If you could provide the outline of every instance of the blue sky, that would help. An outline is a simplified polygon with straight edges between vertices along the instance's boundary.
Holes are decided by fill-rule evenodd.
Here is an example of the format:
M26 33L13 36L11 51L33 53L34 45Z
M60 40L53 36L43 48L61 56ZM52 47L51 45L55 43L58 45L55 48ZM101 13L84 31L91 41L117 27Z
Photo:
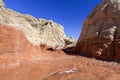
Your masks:
M52 20L64 26L64 29L67 36L73 36L76 40L79 36L82 28L83 23L85 19L88 15L94 8L96 5L100 4L102 0L4 0L4 2L6 6L7 7L22 13L25 14L29 14L37 18L46 18L44 19Z

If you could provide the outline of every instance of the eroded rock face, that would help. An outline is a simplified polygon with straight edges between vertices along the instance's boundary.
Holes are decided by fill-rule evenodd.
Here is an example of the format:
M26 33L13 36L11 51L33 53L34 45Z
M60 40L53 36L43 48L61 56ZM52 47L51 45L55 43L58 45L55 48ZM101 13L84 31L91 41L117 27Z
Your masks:
M103 0L102 4L101 4L95 8L87 18L84 23L82 31L79 39L77 43L76 52L86 56L92 56L100 59L107 60L115 60L120 61L120 48L119 50L120 46L120 0Z
M5 3L4 5L3 0L0 0L0 9L4 10L5 8Z
M63 26L54 22L50 20L47 20L39 18L40 19L32 17L31 15L25 14L21 14L5 7L3 2L1 1L3 0L0 0L0 7L1 5L0 10L1 8L0 13L0 24L10 25L21 29L24 33L27 38L31 43L35 45L46 44L51 46L55 46L57 45L61 47L65 46L66 45L64 39L66 39L66 36L64 32Z

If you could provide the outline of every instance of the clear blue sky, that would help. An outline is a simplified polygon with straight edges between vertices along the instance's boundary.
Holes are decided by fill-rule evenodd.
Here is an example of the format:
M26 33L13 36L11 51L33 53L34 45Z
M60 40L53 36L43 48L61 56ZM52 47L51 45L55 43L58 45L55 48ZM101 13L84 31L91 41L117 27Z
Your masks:
M67 36L71 36L72 35L76 40L79 37L83 23L83 22L88 15L93 9L96 5L101 4L99 3L103 0L4 0L4 2L6 6L7 7L22 13L25 14L29 14L37 18L44 18L50 20L52 20L64 26L64 29Z

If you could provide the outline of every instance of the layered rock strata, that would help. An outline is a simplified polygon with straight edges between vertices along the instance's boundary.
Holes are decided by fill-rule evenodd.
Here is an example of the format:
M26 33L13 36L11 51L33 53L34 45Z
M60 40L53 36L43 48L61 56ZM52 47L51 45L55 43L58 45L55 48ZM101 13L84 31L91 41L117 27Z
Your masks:
M120 0L103 0L102 4L101 4L95 8L87 18L84 23L81 34L77 43L76 50L75 50L77 53L82 55L94 57L105 60L115 60L120 61Z
M54 22L51 20L47 20L40 18L34 18L33 16L26 14L22 14L10 9L6 8L2 0L0 0L0 24L3 24L13 26L18 28L22 30L27 38L31 43L35 45L46 44L52 46L57 46L64 47L66 45L64 39L66 39L66 35L65 35L63 26Z

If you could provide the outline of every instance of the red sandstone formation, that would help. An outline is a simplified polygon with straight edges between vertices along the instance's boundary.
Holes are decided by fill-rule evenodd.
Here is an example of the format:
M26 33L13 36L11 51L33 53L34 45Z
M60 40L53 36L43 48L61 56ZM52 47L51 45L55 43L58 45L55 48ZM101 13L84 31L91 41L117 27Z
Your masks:
M87 18L84 23L82 31L79 39L77 43L76 50L77 53L82 55L94 57L105 60L113 60L120 61L120 30L120 0L103 0L102 4L101 4L95 8Z
M70 53L72 48L71 45L67 46L66 45L66 49L61 50L57 48L53 48L44 44L37 46L35 46L29 42L22 31L14 27L5 25L0 25L0 80L120 80L120 65L119 63L111 62L100 61L95 59L91 59L79 56L74 56L68 55L64 52ZM81 36L79 40L78 41L76 48L76 52L85 55L93 56L99 58L107 60L112 60L114 59L119 60L119 52L119 22L119 15L118 6L115 9L117 10L116 13L112 12L114 8L113 9L113 4L118 5L118 4L119 0L104 0L104 2L94 10L85 22ZM4 10L4 5L2 9ZM1 3L2 0L0 0Z

